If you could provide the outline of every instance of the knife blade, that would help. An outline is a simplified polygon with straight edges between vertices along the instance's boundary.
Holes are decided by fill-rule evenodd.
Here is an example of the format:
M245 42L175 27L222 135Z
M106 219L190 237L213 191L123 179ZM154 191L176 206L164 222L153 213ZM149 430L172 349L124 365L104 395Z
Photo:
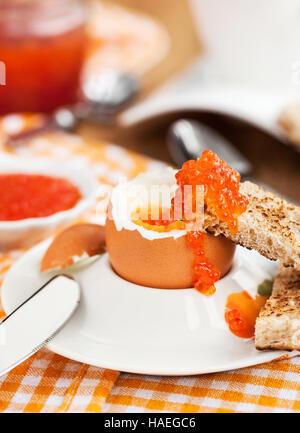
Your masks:
M39 289L0 323L0 377L24 361L40 349L51 340L63 327L73 314L79 305L80 297L80 288L77 282L73 278L66 275L60 275L54 277Z

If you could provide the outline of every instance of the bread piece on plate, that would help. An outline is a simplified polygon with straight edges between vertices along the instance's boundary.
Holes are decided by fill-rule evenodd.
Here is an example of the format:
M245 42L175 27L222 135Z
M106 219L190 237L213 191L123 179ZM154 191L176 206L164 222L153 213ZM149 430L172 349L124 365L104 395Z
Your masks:
M255 337L255 344L257 349L299 350L300 350L300 272L291 269L281 268L281 269L275 280L272 295L267 302L261 312L256 322Z
M249 249L254 249L267 258L271 260L280 260L282 265L300 270L300 208L288 203L274 194L265 190L251 182L247 181L240 185L240 192L248 198L249 204L245 213L240 216L238 220L239 228L237 234L232 234L229 230L226 223L221 222L215 214L208 209L205 213L205 229L210 233L217 235L222 234L234 242L243 246Z
M289 140L295 145L300 147L300 104L293 104L283 109L278 119L278 123L284 133Z

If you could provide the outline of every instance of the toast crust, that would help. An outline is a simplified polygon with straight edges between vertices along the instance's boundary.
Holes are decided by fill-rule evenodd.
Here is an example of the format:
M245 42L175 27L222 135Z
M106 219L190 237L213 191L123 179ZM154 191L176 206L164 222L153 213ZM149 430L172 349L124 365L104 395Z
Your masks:
M287 269L281 268L275 280L272 295L267 302L261 312L256 322L255 337L255 344L257 349L261 350L266 349L289 350L300 350L300 272Z
M215 235L223 235L235 243L247 248L256 250L262 255L271 260L279 260L283 266L300 270L300 208L288 203L274 194L265 190L251 182L247 181L240 185L240 192L248 198L249 204L246 212L239 217L239 229L237 234L232 234L225 223L221 222L216 215L210 210L206 210L204 226L207 231Z

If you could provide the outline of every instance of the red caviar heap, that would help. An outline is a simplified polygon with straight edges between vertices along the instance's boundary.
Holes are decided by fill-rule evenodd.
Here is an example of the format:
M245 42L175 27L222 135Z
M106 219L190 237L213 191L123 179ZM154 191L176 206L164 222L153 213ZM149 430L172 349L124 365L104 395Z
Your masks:
M58 212L70 209L80 200L81 194L78 188L67 179L34 174L12 173L14 174L4 174L0 175L0 221L15 221L28 218L46 217Z
M214 211L220 220L227 223L228 227L232 233L236 233L238 229L238 217L246 210L248 203L247 198L239 193L240 179L240 174L232 169L225 161L223 161L213 152L206 150L197 161L191 160L184 163L181 170L176 174L177 184L182 188L187 185L193 186L202 185L204 188L204 199L207 209Z
M194 285L195 289L204 294L208 296L215 294L215 288L214 284L220 279L220 273L218 269L207 260L205 256L204 239L204 234L199 231L190 231L187 236L188 242L189 247L193 250L194 254L194 262L193 266L194 280Z
M225 161L223 161L213 152L206 150L197 161L191 160L184 163L181 170L176 175L177 183L179 187L179 193L183 194L183 190L185 186L192 186L192 191L193 197L192 206L194 207L196 195L196 186L201 185L204 187L204 202L206 209L211 210L217 215L220 220L227 223L228 227L232 233L236 233L238 229L238 217L246 211L248 203L247 198L242 195L239 191L240 181L240 174L232 169ZM212 295L215 291L214 284L220 279L220 272L205 258L204 247L204 234L200 231L189 231L188 236L188 244L193 249L195 258L193 269L195 277L194 282L195 288L206 295Z

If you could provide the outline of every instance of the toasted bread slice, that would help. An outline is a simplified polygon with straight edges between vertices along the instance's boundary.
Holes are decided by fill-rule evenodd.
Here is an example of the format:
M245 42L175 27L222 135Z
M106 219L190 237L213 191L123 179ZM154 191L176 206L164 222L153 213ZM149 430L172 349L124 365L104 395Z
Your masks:
M283 109L278 119L278 123L281 128L283 132L290 141L297 146L300 146L300 104L293 104Z
M221 222L215 214L208 209L205 213L205 229L210 233L217 235L222 234L234 242L243 246L249 249L254 249L267 258L271 260L279 260L283 266L300 270L300 208L288 203L274 194L248 181L240 184L240 192L248 198L249 204L246 212L240 216L238 221L239 229L237 234L232 234L229 230L226 223Z
M255 339L255 344L257 349L300 350L300 272L290 269L282 268L276 278L274 283L272 296L269 299L262 310L256 322Z

